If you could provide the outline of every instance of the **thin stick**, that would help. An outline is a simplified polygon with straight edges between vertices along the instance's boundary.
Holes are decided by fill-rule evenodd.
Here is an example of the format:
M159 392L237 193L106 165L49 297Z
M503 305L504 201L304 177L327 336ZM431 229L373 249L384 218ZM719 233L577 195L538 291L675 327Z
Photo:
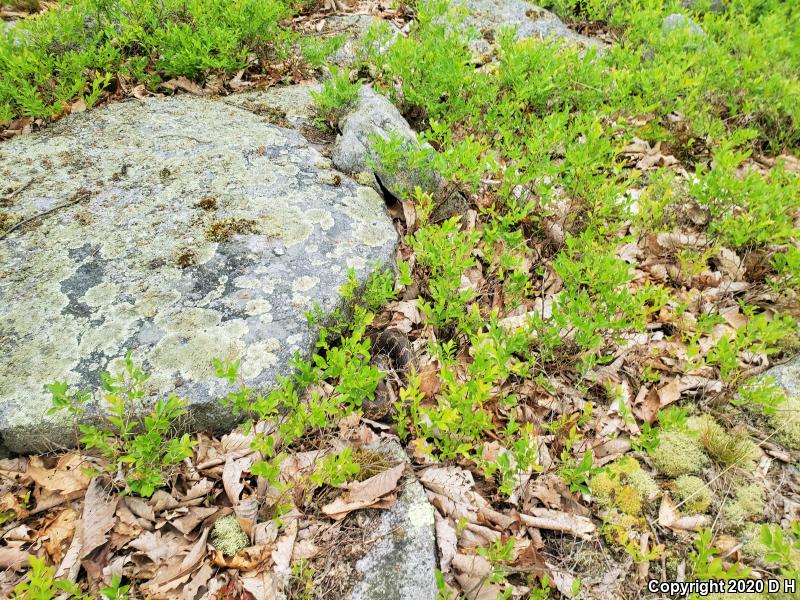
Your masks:
M35 178L31 178L25 183L20 186L20 187L13 191L8 195L0 199L4 203L9 201L26 189L35 181Z
M38 219L58 210L71 206L91 196L87 192L87 194L83 194L74 199L37 214L16 224L1 234L0 235L0 241L6 238L11 233L22 226Z

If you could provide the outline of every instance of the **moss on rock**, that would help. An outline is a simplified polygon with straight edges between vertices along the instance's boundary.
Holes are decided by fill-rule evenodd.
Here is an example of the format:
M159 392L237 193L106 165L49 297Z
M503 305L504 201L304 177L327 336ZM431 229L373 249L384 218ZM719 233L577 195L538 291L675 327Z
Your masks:
M668 431L662 433L659 437L659 445L651 454L655 467L660 473L669 477L677 477L682 475L698 473L710 463L709 459L698 442L697 438L683 432Z

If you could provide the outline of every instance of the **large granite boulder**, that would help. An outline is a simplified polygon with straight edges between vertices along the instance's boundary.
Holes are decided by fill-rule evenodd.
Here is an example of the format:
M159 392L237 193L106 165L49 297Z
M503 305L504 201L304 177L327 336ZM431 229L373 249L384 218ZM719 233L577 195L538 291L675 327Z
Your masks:
M338 291L352 266L363 280L371 270L392 264L397 236L378 193L338 173L298 132L272 125L267 118L220 102L187 96L121 103L65 119L48 130L17 138L0 145L1 223L26 222L0 240L0 436L13 451L40 451L75 442L71 425L63 416L45 417L51 399L43 386L58 379L83 389L96 390L100 372L116 365L128 350L151 376L147 383L148 400L174 392L191 400L191 428L217 430L231 426L235 418L216 402L229 388L213 374L212 359L241 359L241 372L247 384L269 390L277 375L290 373L290 357L311 352L315 336L304 315L315 305L330 311L342 302Z

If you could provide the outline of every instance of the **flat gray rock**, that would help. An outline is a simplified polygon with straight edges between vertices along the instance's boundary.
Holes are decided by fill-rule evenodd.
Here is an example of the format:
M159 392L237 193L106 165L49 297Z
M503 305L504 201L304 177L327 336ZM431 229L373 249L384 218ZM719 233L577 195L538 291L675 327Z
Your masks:
M304 83L285 86L274 86L266 89L247 92L231 95L225 99L225 103L242 108L265 118L273 124L283 127L298 128L311 125L314 117L315 105L311 92L320 92L322 85L315 83Z
M584 36L570 29L552 12L522 0L464 0L464 5L469 13L467 24L475 28L482 37L471 42L471 49L479 56L483 57L491 52L491 45L501 27L516 28L515 38L519 40L530 38L539 39L563 40L584 47L595 47L600 48L604 46L600 41Z
M371 545L366 555L356 563L356 570L364 576L353 588L348 600L436 600L438 596L436 581L437 557L433 508L429 502L422 486L416 479L409 479L402 487L397 503L390 509L380 512L369 538L379 540ZM396 444L383 443L384 450L394 458L407 461L404 451Z
M766 371L765 375L772 376L777 384L781 385L788 396L800 397L800 356L798 356L783 364L771 368Z
M213 374L212 359L241 359L241 372L247 384L267 390L275 386L276 375L290 373L290 357L311 352L315 335L304 314L315 305L329 312L342 302L338 291L352 266L363 280L371 269L392 265L397 237L380 195L340 174L299 133L270 124L267 118L220 102L184 95L178 97L121 103L68 118L42 132L16 138L0 145L0 194L29 185L1 207L6 223L41 215L0 240L0 433L13 451L40 451L75 442L73 432L65 416L45 417L51 399L43 386L58 379L84 389L97 390L99 372L116 366L128 350L151 376L147 383L148 401L173 392L192 401L190 428L220 430L231 426L235 418L216 402L230 388Z

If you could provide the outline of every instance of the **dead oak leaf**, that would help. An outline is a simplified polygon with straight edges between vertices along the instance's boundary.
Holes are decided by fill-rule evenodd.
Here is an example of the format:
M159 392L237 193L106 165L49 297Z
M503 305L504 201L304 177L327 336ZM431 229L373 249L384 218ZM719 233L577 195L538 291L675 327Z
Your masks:
M80 558L86 558L92 551L101 546L107 541L109 532L115 524L115 514L119 496L112 490L106 487L107 481L96 476L90 482L85 496L81 524L82 536Z
M668 528L674 531L698 531L708 524L709 517L706 515L700 515L682 516L668 495L665 493L659 509L658 522L660 526Z
M226 556L217 550L213 550L212 561L215 565L225 568L243 571L254 571L265 565L270 564L272 560L271 555L273 547L269 545L262 545L258 546L251 546L243 549L233 556Z
M521 522L526 526L563 532L571 534L582 539L590 539L596 528L592 520L587 517L571 514L565 512L542 508L533 508L530 515L521 513L519 516Z
M74 534L78 518L78 514L73 508L67 508L60 513L39 535L40 539L45 539L43 546L52 559L53 563L60 563L63 557L65 543L71 540Z
M60 458L55 468L51 469L44 468L40 457L31 456L27 469L26 474L43 489L51 493L58 492L68 494L86 489L90 482L90 478L83 473L84 458L76 453L69 453Z
M17 571L27 567L28 563L28 558L32 555L16 547L2 547L0 550L0 568L7 569L11 569Z
M339 497L322 508L323 513L336 520L340 520L352 511L372 506L380 502L382 498L395 490L405 468L405 463L401 463L396 466L372 477L362 482L356 482L347 486L347 491Z

